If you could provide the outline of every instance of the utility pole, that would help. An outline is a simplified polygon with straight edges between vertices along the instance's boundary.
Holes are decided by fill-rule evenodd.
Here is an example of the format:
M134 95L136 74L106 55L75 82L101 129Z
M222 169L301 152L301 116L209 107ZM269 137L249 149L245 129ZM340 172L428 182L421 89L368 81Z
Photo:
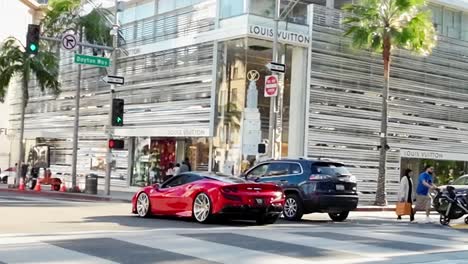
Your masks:
M118 20L119 0L114 0L115 5L114 22L113 28L111 33L113 38L112 64L111 74L116 76L117 66L117 59L118 39L118 35L119 27ZM107 144L107 159L106 170L104 192L105 190L105 195L110 195L110 185L112 169L112 149ZM107 143L112 137L113 132L112 121L112 114L114 94L115 84L111 84L110 96L108 120L107 139Z
M75 191L77 186L77 158L78 144L79 122L79 116L81 87L82 65L78 63L77 68L78 66L77 81L75 99L75 111L74 122L73 141L72 164L72 170L71 174L72 178L72 191ZM83 28L81 27L78 32L80 41L80 43L83 41ZM81 54L83 49L81 45L78 45L78 54Z
M268 153L271 158L275 158L276 154L275 152L276 144L276 126L277 122L276 117L276 110L277 96L270 97L270 104L269 127L269 153ZM274 21L274 27L273 29L274 33L272 55L272 61L278 64L278 38L280 14L280 0L276 0L275 6Z

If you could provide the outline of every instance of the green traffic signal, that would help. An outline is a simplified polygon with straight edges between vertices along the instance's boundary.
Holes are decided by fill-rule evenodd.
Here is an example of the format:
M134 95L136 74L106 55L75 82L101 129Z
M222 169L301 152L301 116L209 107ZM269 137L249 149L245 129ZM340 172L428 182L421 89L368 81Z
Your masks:
M116 123L120 123L118 124L122 123L122 118L121 117L117 117L116 121L118 122Z
M31 51L36 51L37 50L37 46L35 44L31 44L29 48Z

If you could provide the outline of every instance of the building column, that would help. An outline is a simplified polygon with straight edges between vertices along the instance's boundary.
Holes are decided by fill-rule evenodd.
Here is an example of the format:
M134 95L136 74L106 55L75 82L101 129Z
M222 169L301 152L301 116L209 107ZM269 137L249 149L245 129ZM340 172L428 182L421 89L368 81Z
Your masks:
M291 71L290 105L288 147L288 157L298 157L303 156L305 140L305 123L307 104L306 100L307 96L306 95L307 91L306 72L307 67L303 66L307 64L307 49L299 47L294 47L292 52Z

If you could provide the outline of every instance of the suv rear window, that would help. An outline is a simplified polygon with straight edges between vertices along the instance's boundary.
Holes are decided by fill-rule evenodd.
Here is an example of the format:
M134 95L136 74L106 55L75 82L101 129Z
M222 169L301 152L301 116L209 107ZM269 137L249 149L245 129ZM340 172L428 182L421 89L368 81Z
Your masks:
M312 174L329 175L333 176L350 175L351 173L345 168L343 164L338 163L322 162L316 162L318 163L313 163L311 169Z

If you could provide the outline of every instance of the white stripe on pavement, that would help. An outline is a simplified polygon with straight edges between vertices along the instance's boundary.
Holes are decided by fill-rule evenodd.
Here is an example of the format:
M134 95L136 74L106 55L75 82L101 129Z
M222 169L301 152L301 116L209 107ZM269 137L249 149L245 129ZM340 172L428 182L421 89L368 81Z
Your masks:
M381 258L391 256L404 255L410 253L410 251L406 251L382 247L348 242L350 241L343 241L327 238L307 236L308 235L301 235L297 229L294 234L279 232L257 232L254 234L247 232L241 234L244 235L281 242L324 249L344 252L351 254L355 254L370 258L375 258L366 261L374 260L375 261ZM329 230L324 231L320 230L320 232L333 232ZM307 232L307 234L313 234L313 232Z
M448 240L442 239L436 239L430 238L405 235L404 231L397 234L378 232L371 230L356 230L350 229L346 231L346 235L350 235L364 237L375 239L388 240L397 242L401 241L407 243L412 243L431 246L438 247L444 247L449 248L453 251L454 250L468 250L468 244L463 243L459 241ZM443 230L438 229L438 230L433 233L428 234L436 234L435 232L442 232ZM335 230L334 233L340 234L340 230ZM441 249L436 251L440 252L444 251L446 250ZM420 230L411 230L418 233ZM455 232L457 231L449 230Z
M116 264L116 262L108 261L108 260L69 250L43 243L35 243L35 244L4 246L0 247L0 262L4 262L10 264L36 264L49 263L72 264Z
M170 235L166 236L162 239L156 239L153 237L121 237L115 238L126 242L173 252L211 261L228 264L237 264L241 263L246 264L283 264L287 263L302 264L320 264L331 263L333 262L314 260L313 262L285 256L246 249L233 246L225 245L192 238L184 236ZM239 257L242 256L242 261Z

